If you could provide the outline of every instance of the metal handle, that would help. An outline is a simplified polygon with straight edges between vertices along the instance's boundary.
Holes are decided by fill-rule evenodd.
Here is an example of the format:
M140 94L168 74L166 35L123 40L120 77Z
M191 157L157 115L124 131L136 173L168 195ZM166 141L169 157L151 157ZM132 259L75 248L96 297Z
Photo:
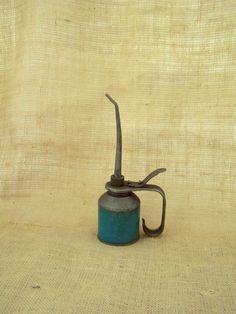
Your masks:
M132 189L132 191L154 191L160 194L161 195L163 200L162 205L162 214L161 223L158 228L154 229L151 229L146 226L145 220L146 219L142 218L142 222L143 230L145 233L147 235L151 237L156 237L160 235L163 231L165 226L166 206L166 200L165 193L162 188L156 185L145 184L144 186L140 187L137 186L132 188L130 190Z
M146 219L142 218L142 222L143 230L145 233L147 235L151 237L156 237L162 233L164 229L165 224L166 206L166 200L164 191L158 186L154 186L151 188L144 187L143 190L155 191L159 193L162 197L163 200L162 205L162 214L161 223L159 227L155 229L151 229L146 226L145 220Z
M166 200L165 193L162 188L156 185L151 185L146 183L150 180L150 179L162 172L166 171L166 169L164 168L159 168L150 173L144 180L137 182L127 181L127 185L132 188L133 191L142 191L140 190L149 191L154 191L160 194L161 195L163 200L162 205L162 214L161 223L159 227L155 229L151 229L146 226L145 219L142 218L142 223L143 229L145 233L146 234L151 237L155 237L159 235L163 232L165 224L166 206Z

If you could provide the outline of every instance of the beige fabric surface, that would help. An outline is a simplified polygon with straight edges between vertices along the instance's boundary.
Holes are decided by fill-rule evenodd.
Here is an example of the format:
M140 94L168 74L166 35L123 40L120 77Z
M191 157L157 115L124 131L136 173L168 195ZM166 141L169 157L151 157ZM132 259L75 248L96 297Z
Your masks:
M0 227L0 313L169 313L173 314L206 313L236 313L236 231L235 224L236 126L236 89L236 1L193 1L104 0L100 1L80 0L17 0L0 0L0 146ZM119 102L123 129L123 171L127 179L139 180L157 167L165 167L169 170L152 181L165 189L167 196L167 217L165 233L160 238L152 239L142 235L140 241L131 246L123 247L106 246L97 240L97 199L104 191L104 185L113 171L115 138L114 108L103 96L107 91ZM160 219L161 200L150 193L141 193L142 213L150 227L156 227Z

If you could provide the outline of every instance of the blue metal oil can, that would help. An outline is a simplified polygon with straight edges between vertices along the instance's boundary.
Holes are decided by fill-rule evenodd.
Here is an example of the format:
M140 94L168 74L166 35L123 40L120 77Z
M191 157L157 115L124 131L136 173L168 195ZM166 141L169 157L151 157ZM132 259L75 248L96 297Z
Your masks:
M114 173L111 177L110 181L106 183L107 192L100 197L98 203L98 239L106 244L119 245L124 245L136 242L139 238L140 210L140 200L133 191L153 191L157 192L161 195L163 200L162 207L162 217L160 226L156 229L150 229L146 226L144 218L142 220L143 230L148 236L155 237L159 235L163 232L165 224L166 200L164 191L158 185L147 184L148 181L160 173L161 173L167 170L164 168L157 169L152 172L143 180L138 182L130 181L125 181L124 177L121 173L122 147L122 138L119 108L117 103L106 93L106 97L114 104L116 113L117 139L116 150L115 169Z

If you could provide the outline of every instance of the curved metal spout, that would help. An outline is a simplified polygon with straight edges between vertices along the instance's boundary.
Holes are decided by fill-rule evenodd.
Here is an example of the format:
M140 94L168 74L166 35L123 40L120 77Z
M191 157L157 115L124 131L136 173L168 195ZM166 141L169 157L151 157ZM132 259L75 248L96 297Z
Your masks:
M105 94L106 97L113 103L115 107L116 121L116 127L117 137L116 148L115 163L114 176L117 177L122 177L121 173L122 155L122 137L121 126L119 110L118 104L116 102L109 94Z

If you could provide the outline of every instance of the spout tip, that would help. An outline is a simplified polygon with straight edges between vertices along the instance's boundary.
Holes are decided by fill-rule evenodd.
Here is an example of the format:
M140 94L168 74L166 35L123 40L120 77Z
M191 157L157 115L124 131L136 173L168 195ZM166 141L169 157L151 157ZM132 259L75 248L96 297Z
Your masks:
M105 95L114 105L116 103L114 99L107 93L105 93Z
M160 168L159 170L159 174L160 173L167 171L167 169L165 168Z
M105 95L110 101L110 102L114 104L117 109L118 109L118 105L116 101L107 93L105 93Z

